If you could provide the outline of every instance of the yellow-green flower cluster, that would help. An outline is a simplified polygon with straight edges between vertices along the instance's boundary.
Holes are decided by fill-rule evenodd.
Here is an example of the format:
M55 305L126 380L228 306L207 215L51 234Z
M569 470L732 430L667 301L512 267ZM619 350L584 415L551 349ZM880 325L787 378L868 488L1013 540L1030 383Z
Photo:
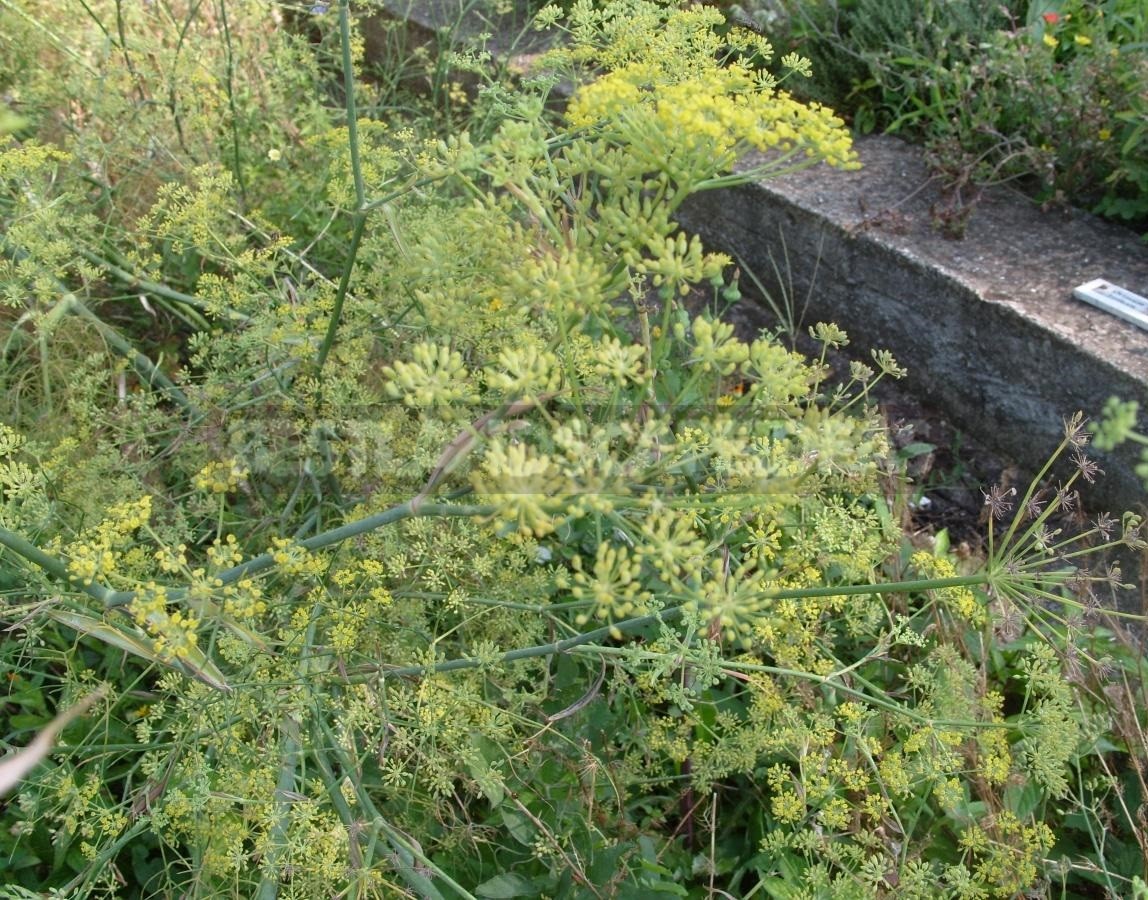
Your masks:
M743 363L749 358L749 349L743 342L733 339L734 330L732 324L700 316L694 319L692 327L694 350L690 363L698 366L704 371L715 371L724 376L732 374L739 364Z
M603 541L598 547L591 571L586 571L581 555L572 560L573 574L572 597L593 602L596 616L601 619L622 619L648 610L653 595L644 588L640 578L641 564L625 545L612 545ZM588 621L590 616L583 614L578 617L581 623Z
M160 188L154 205L140 221L137 227L141 234L148 234L157 244L167 240L171 242L175 253L182 253L193 247L201 251L221 253L228 256L242 252L241 242L231 237L234 233L227 213L235 185L232 175L217 165L206 164L194 167L185 181L169 181ZM141 254L141 262L152 262Z
M223 460L210 462L203 467L192 480L196 489L210 493L225 494L236 490L248 474L248 470L233 457Z
M207 550L208 562L212 569L220 570L234 566L241 562L243 558L236 536L229 533L224 538L214 540L212 544Z
M702 572L702 577L691 584L696 597L690 604L708 621L711 634L722 634L727 641L733 642L748 637L755 621L773 602L769 596L769 578L767 572L757 568L754 562L748 561L729 571L725 560L713 558Z
M1013 759L1007 729L1002 727L983 729L977 736L978 753L976 762L978 771L989 785L1004 785L1011 771ZM989 692L982 700L983 707L991 714L993 724L1004 725L1003 711L1004 697L996 692Z
M325 617L327 642L332 652L341 657L345 657L359 647L361 640L369 634L366 627L370 620L370 605L361 601L353 601L339 606L329 611Z
M528 259L509 277L509 287L519 301L548 311L557 316L576 319L602 313L607 302L612 299L609 289L616 278L601 254L589 252L578 247L563 246L536 258Z
M388 125L377 120L362 118L357 123L357 134L363 151L360 155L360 174L367 191L381 191L394 179L402 164L392 145L395 140L390 134ZM326 156L328 169L326 181L328 199L337 208L354 209L357 204L355 181L347 149L348 143L348 127L341 124L307 140L306 146L319 151Z
M559 359L556 354L543 348L528 336L523 346L510 347L500 350L495 363L484 368L483 374L488 387L503 394L509 399L538 396L542 394L556 391L562 384L562 373Z
M148 524L151 514L152 498L147 494L137 500L118 504L108 509L102 522L93 528L85 531L79 539L68 544L65 548L68 559L68 571L71 578L84 585L90 584L97 579L104 580L116 572L122 562L136 531Z
M857 160L848 131L840 118L823 106L798 102L787 93L764 85L750 69L735 63L723 68L715 67L676 82L661 80L651 63L633 63L616 70L577 90L568 107L567 118L573 127L606 126L615 119L627 122L626 135L633 138L656 133L672 137L683 153L707 159L714 173L727 171L738 155L749 150L787 155L796 151L838 167L856 168Z
M322 557L312 553L298 543L286 538L273 538L272 543L271 556L279 572L285 575L297 577L304 576L318 577L326 570L326 564Z
M136 621L153 637L155 654L163 659L184 659L198 646L197 631L200 622L193 616L178 609L169 609L169 601L166 587L149 582L137 589L136 596L127 609Z
M984 624L987 614L984 606L970 588L961 586L934 589L931 593L935 598L959 618L977 627ZM946 557L939 557L924 551L918 551L912 555L912 565L926 578L952 578L958 575L955 565Z
M692 517L683 515L656 501L650 505L650 512L642 521L640 539L635 550L641 560L651 565L661 579L669 583L686 579L700 572L703 565L707 544L696 534Z
M61 832L67 836L81 838L80 850L88 861L96 857L98 848L106 842L117 838L128 825L129 821L124 809L111 803L103 781L96 773L90 773L77 784L76 773L68 772L59 776L53 792L62 808L52 816L58 823Z
M411 362L396 360L393 365L384 367L382 371L387 380L386 391L390 396L401 399L403 403L413 408L437 408L444 417L450 418L452 409L460 405L464 406L474 399L475 394L461 353L444 345L431 342L419 342L411 350Z
M643 364L645 349L639 344L624 345L615 337L608 337L598 345L596 356L595 373L603 377L618 387L641 383L644 377Z
M35 515L34 508L42 508L45 501L44 493L45 479L43 471L33 468L21 460L13 458L26 442L24 436L0 422L0 525L9 526L16 524L16 505L26 514Z
M540 537L553 531L555 526L553 518L558 511L562 497L567 494L570 484L554 459L523 443L511 443L497 436L487 447L480 470L473 478L476 491L482 501L498 506L498 519L514 526L521 533Z
M974 870L977 878L999 890L999 896L1011 896L1030 888L1038 877L1038 864L1055 843L1055 835L1045 822L1026 824L1009 809L1002 809L990 817L967 827L959 840L960 847L975 860Z
M47 176L57 165L70 159L70 155L55 147L32 140L16 142L14 138L7 137L0 140L0 181L19 176L27 177L34 172Z
M154 557L161 571L168 574L180 572L186 570L188 563L186 552L187 548L186 544L181 543L173 547L164 546L155 552Z

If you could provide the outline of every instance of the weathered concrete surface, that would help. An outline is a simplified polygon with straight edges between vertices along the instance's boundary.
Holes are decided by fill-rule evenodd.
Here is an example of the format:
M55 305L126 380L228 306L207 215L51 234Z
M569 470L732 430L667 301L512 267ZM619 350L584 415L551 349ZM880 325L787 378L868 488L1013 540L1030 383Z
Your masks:
M771 289L777 289L772 260L782 267L799 301L810 295L804 323L833 320L849 332L854 347L888 348L909 371L908 387L944 410L962 428L1032 472L1038 470L1062 436L1062 420L1078 410L1096 417L1109 396L1143 400L1148 396L1148 333L1072 298L1072 288L1099 276L1148 297L1148 249L1130 232L1083 214L1042 212L1024 196L1007 189L987 190L972 217L963 240L946 239L931 223L930 209L943 199L930 179L920 150L893 138L873 137L857 141L863 170L845 173L822 167L760 184L693 197L679 217L684 227L703 236L708 245L740 256ZM1122 510L1142 504L1146 496L1132 469L1137 453L1127 448L1102 459L1107 476L1084 493L1091 508Z

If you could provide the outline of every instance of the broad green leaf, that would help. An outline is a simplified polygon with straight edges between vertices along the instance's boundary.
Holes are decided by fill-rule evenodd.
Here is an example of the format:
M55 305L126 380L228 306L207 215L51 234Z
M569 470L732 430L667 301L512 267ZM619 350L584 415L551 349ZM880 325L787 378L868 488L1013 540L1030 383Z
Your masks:
M218 690L227 692L231 690L225 678L214 662L199 649L195 649L179 660L170 660L159 655L152 640L137 630L117 627L100 618L69 610L48 609L47 614L60 623L148 661L180 670Z
M512 873L502 873L482 883L475 888L475 894L480 897L497 899L521 897L533 897L538 895L538 887L533 881Z

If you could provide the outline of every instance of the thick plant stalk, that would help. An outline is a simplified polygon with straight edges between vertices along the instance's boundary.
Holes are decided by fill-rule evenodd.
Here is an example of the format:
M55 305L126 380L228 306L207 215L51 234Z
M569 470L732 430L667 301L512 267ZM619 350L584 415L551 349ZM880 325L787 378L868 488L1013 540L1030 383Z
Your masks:
M93 325L102 337L115 351L128 360L144 384L159 390L175 403L189 418L198 419L199 412L186 395L163 371L135 348L130 341L92 312L76 294L68 290L65 284L56 280L61 296L59 304L48 313L49 317L54 318L69 314L76 315ZM25 258L27 254L21 249L0 241L0 246L4 253L18 260ZM177 299L184 301L196 299L180 295ZM105 265L101 259L98 264Z
M416 507L409 501L383 512L328 530L300 543L301 548L311 551L319 550L404 519L422 516L439 517L466 517L491 515L496 510L488 506L458 506L447 504L427 504ZM65 562L41 550L21 536L0 526L0 544L35 565L54 578L66 582L70 576ZM217 574L216 579L220 586L232 585L241 579L276 567L273 554L265 553ZM137 598L137 591L116 591L93 580L83 585L81 589L109 609L125 606ZM168 590L168 597L173 602L182 601L187 595L186 589Z
M113 328L105 323L73 294L67 294L62 301L67 304L67 311L84 319L93 325L105 341L131 364L143 383L157 388L182 409L189 418L198 419L199 412L186 395L164 372Z
M320 375L333 346L341 320L343 308L364 230L367 216L365 186L362 171L357 123L357 110L355 98L355 76L351 51L349 0L339 0L339 18L349 150L355 192L354 227L346 261L336 294L326 334L318 352L315 362L316 377Z

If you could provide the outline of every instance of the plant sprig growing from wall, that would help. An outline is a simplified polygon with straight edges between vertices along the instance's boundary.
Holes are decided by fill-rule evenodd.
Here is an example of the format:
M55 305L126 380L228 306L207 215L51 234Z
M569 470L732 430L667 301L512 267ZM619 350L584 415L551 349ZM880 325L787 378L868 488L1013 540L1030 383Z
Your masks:
M258 241L259 208L239 213L237 184L209 167L161 192L144 222L149 236L212 263L190 293L211 329L196 331L174 380L196 414L175 418L160 392L111 392L115 373L100 354L81 361L55 402L73 432L38 434L28 421L0 431L0 535L13 621L28 639L5 643L0 659L16 685L13 743L50 719L43 691L67 703L106 679L97 728L71 727L65 747L23 786L4 843L24 887L89 894L109 886L140 842L165 860L134 893L278 897L479 894L639 896L688 884L879 897L898 879L909 896L1013 894L1051 877L1049 827L1073 838L1059 804L1079 795L1087 828L1111 814L1113 842L1138 834L1133 817L1119 818L1129 785L1096 786L1106 760L1086 741L1104 704L1094 675L1107 665L1136 685L1143 673L1082 631L1074 613L1095 614L1086 592L1118 576L1083 572L1077 547L1053 532L1072 485L1008 525L982 570L962 575L943 553L902 558L885 433L867 400L876 381L903 373L886 352L830 392L826 358L847 336L830 324L811 329L824 352L811 363L764 338L743 342L727 324L684 312L682 294L728 292L727 260L678 230L671 213L689 193L824 160L851 165L847 137L828 111L800 106L738 60L769 55L758 35L718 32L715 13L633 0L571 10L572 47L546 62L575 73L579 87L562 122L547 117L541 94L524 89L489 136L459 132L432 142L354 113L311 145L328 203L337 236L309 235L315 253ZM1115 888L1133 876L1084 842L1068 844L1067 872L1100 869ZM354 91L353 22L347 2L339 7L346 93ZM274 204L266 170L247 170L245 196ZM1144 755L1126 721L1114 753ZM1084 449L1074 423L1057 455ZM102 275L63 269L57 282L89 276L98 295ZM1105 544L1138 541L1133 520ZM745 172L732 167L751 148L764 154ZM61 286L38 281L50 302Z

